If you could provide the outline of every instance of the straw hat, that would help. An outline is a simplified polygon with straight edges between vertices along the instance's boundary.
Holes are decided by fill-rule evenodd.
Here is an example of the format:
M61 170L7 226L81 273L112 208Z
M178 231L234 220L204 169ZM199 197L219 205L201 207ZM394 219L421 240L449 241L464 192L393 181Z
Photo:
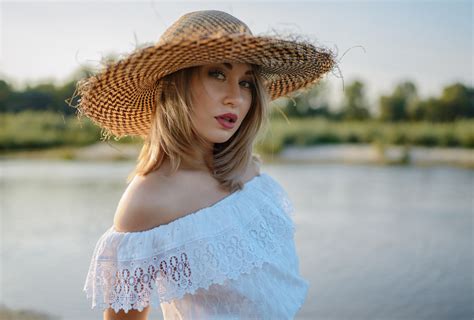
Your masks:
M246 24L229 14L221 11L210 10L191 12L183 15L167 29L156 44L135 51L123 59L109 65L101 72L79 82L77 88L80 98L76 108L105 130L119 137L129 135L147 136L149 130L160 81L165 76L183 68L213 63L236 62L254 64L260 66L260 73L263 78L271 100L317 83L325 73L329 72L335 65L334 54L330 51L303 41L287 40L274 36L254 36Z

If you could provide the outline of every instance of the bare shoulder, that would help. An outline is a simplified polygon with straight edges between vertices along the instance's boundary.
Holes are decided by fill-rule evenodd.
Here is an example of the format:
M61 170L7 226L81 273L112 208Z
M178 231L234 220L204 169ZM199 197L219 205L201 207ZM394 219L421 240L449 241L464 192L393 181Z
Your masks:
M226 194L219 190L217 182L211 177L183 173L172 177L167 177L163 175L152 173L144 177L142 176L135 176L126 189L121 198L117 207L114 218L114 229L121 232L134 232L147 230L172 221L198 209L205 207L222 199ZM260 162L252 157L243 177L243 184L260 174ZM200 188L201 193L196 193L196 188ZM183 197L186 201L182 201Z
M143 231L151 228L159 224L159 214L156 214L161 211L161 197L166 197L166 190L162 186L163 184L159 183L154 175L149 175L145 176L135 176L129 184L123 194L118 204L114 218L114 229L121 232L128 232Z

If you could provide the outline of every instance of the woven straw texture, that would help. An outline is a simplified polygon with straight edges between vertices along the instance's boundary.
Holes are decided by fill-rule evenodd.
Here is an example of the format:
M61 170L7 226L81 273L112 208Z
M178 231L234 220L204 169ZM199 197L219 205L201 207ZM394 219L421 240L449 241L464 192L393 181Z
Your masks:
M184 68L212 63L229 62L251 63L260 66L260 72L271 100L287 95L292 92L316 84L324 75L335 67L335 57L331 51L303 41L287 40L272 36L254 36L246 24L229 14L219 11L210 10L192 12L184 15L166 30L156 44L137 50L121 60L107 66L100 72L78 83L79 103L77 107L80 113L87 116L106 131L118 137L129 135L139 135L143 137L148 134L155 103L160 90L160 78Z

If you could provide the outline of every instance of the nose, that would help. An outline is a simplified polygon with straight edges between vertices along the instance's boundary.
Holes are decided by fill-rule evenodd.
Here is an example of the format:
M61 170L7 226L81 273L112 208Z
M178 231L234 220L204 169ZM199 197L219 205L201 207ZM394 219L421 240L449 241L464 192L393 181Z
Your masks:
M233 83L228 82L230 83L226 86L226 91L224 100L224 104L227 105L229 104L233 106L238 106L243 102L243 98L240 86L238 83Z

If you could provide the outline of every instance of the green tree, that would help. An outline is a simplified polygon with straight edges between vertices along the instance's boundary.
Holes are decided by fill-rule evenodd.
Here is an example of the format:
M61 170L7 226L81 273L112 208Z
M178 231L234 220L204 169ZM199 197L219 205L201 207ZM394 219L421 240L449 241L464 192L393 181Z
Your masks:
M6 81L2 80L0 80L0 112L5 112L7 109L8 102L11 98L13 91L11 87Z
M363 120L369 118L370 114L368 108L368 104L365 95L364 85L361 81L357 80L351 83L344 91L344 98L341 109L340 113L343 119L348 120Z
M460 83L455 83L455 84L445 87L441 96L440 101L443 111L443 118L448 121L457 120L463 118L470 118L474 117L474 88L470 88Z
M417 91L416 87L414 83L410 81L406 81L397 85L397 86L391 96L381 96L379 99L379 116L380 120L385 121L391 121L393 122L406 120L409 118L409 114L408 110L413 109L418 102L418 98Z
M444 88L440 98L431 97L417 103L409 110L410 118L417 120L426 120L436 122L441 122L454 121L465 118L474 118L474 90L472 87L468 87L460 83L455 83Z
M44 83L31 86L28 85L25 89L18 91L13 90L9 84L5 80L0 80L0 112L10 112L17 113L25 110L44 111L51 111L61 113L67 115L71 115L75 113L75 109L70 107L66 100L73 98L72 104L77 104L78 97L75 94L76 84L78 80L88 77L93 73L92 68L88 67L82 67L71 75L70 79L62 85L57 86L52 83Z

